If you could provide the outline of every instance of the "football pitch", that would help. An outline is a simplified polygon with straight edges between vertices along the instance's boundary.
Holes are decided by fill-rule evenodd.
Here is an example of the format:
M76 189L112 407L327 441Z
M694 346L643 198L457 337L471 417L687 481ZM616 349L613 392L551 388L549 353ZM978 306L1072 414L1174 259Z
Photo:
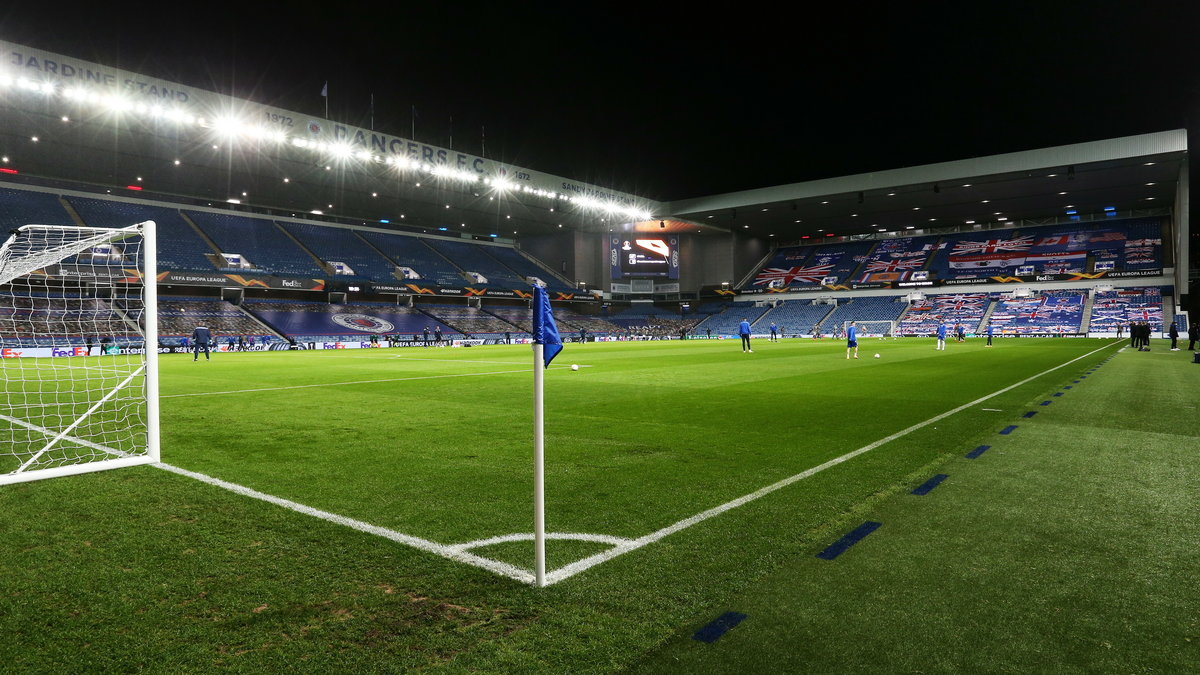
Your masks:
M0 590L0 659L27 670L193 670L220 669L399 670L439 666L464 670L573 672L641 668L666 671L692 657L666 654L683 630L815 554L909 490L1038 411L1065 404L1064 394L1098 380L1123 343L1086 339L998 339L993 349L974 339L936 353L932 339L862 340L859 360L846 360L842 341L756 341L751 354L731 340L569 344L546 372L546 496L548 588L532 587L532 358L529 346L215 354L209 363L180 354L161 357L163 467L142 467L2 488L6 577ZM1104 443L1103 406L1073 422Z

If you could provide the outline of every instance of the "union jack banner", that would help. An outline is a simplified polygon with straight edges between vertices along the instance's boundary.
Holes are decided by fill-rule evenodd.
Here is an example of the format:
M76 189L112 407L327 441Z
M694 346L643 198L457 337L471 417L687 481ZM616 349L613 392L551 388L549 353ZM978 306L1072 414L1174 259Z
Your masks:
M948 302L939 302L936 309L940 312L955 311L967 312L980 311L983 309L982 302L976 302L959 300Z
M950 255L981 254L991 254L1001 252L1023 251L1028 249L1033 245L1034 236L1025 236L1006 240L996 239L981 241L962 241L956 242Z
M781 280L782 284L789 285L795 282L800 282L812 284L820 284L825 277L834 269L832 263L813 267L765 268L758 273L751 285L758 286L765 285L776 280Z
M926 262L924 258L915 258L911 259L887 260L872 260L867 263L866 272L888 272L917 269Z

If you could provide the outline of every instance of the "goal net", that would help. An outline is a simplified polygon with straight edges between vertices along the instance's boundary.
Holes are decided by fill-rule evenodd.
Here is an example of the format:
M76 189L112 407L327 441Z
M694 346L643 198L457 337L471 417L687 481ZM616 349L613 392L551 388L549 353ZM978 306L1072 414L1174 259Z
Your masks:
M123 228L91 228L67 226L25 225L0 240L0 453L0 485L158 461L157 346L154 223L149 221Z
M857 320L856 325L858 329L858 333L860 337L894 338L897 336L896 327L896 322L893 320ZM843 333L845 335L851 321L843 321Z

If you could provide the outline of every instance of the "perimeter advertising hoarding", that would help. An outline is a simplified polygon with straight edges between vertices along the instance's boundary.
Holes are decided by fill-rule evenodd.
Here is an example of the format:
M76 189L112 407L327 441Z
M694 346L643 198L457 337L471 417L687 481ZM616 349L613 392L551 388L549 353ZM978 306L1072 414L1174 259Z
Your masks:
M169 271L158 272L157 281L161 285L202 286L230 287L234 286L263 288L267 289L320 291L325 290L325 281L320 279L279 277L270 275L245 275L211 272ZM34 273L49 279L70 279L100 283L141 283L141 273L137 269L114 266L86 266L66 264L50 265Z

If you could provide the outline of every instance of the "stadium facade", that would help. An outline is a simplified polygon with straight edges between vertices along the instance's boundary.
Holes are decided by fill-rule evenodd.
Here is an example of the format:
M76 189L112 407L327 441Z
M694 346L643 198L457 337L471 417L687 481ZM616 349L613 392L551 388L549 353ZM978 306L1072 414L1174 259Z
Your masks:
M566 328L601 335L657 326L660 333L725 331L726 313L754 309L763 325L782 320L793 335L832 331L849 318L909 322L915 335L947 316L943 306L968 303L977 330L989 319L1009 316L1014 332L1074 334L1109 333L1117 323L1144 316L1162 328L1186 308L1197 267L1190 240L1187 133L1177 130L704 197L665 203L380 131L258 103L7 42L0 42L0 220L10 227L33 222L109 226L149 217L160 225L160 285L181 331L200 311L249 321L236 330L310 343L383 333L417 335L431 324L448 335L510 339L524 332L529 278L537 277L574 310ZM346 333L317 317L351 314L366 318L335 321ZM44 271L48 278L73 273L67 265ZM299 312L310 320L290 324L287 312ZM248 309L271 301L291 307ZM356 311L329 312L328 303Z

